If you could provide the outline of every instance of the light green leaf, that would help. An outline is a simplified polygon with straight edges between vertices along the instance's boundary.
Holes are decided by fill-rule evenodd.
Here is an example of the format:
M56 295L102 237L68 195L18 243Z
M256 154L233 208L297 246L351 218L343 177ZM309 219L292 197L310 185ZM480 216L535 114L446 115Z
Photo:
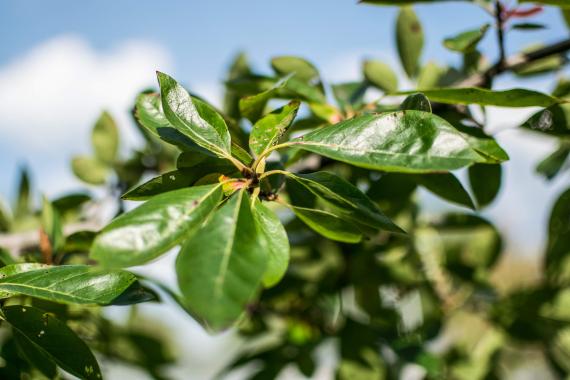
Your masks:
M464 32L457 35L457 36L444 39L443 44L445 47L451 50L463 53L467 53L471 52L475 49L477 45L484 37L486 33L490 26L489 24L482 25L482 27Z
M103 163L94 158L86 156L77 156L72 159L71 165L73 173L81 180L89 184L96 185L101 185L105 183L108 173L108 167Z
M420 63L420 59L424 43L424 39L422 26L416 14L411 6L404 6L400 8L397 20L396 27L396 39L398 51L402 65L407 75L411 78L415 77L418 71Z
M254 296L266 271L267 261L267 244L257 228L245 190L240 190L229 199L182 247L176 263L176 270L185 305L207 326L213 330L218 330L228 327L238 319Z
M473 87L471 88L450 88L428 89L418 90L428 97L431 101L449 104L474 104L495 106L508 107L529 107L534 106L547 107L561 102L561 100L539 92L519 88L501 91L496 91L480 88ZM397 93L397 95L407 95L418 91L406 91Z
M401 111L378 115L364 115L330 126L318 129L292 141L291 145L334 159L352 164L356 166L377 170L408 172L426 172L454 170L478 162L482 162L486 160L472 149L461 133L443 119L433 114L419 111Z
M14 213L15 219L29 214L32 212L31 197L30 183L30 179L28 171L26 167L21 167L19 175L20 175L18 187L18 193L14 209Z
M288 237L284 227L276 214L258 200L256 200L253 207L254 216L260 232L266 239L267 249L267 267L263 277L263 283L265 287L271 287L278 283L284 275L288 266L290 253L290 249Z
M417 81L417 88L422 89L426 89L437 88L442 78L446 72L446 68L439 66L436 62L430 61L423 66L420 70Z
M432 113L432 108L428 98L421 93L418 93L407 96L403 103L399 106L400 110L415 110Z
M193 234L220 202L222 198L222 185L218 184L180 189L158 195L135 209L119 216L110 223L96 238L91 249L90 256L99 261L103 265L109 267L123 267L143 264L158 257Z
M271 59L271 65L277 74L284 76L293 73L295 74L295 78L304 82L311 83L319 79L319 72L313 64L302 58L293 56L278 56Z
M293 101L288 104L266 115L255 123L249 138L249 146L253 153L257 156L261 155L265 150L276 144L291 125L296 115L300 105L299 101Z
M257 94L240 99L239 106L241 114L253 123L255 123L262 116L268 101L273 98L278 97L277 93L279 89L283 89L294 74L289 74L289 75L279 80L269 89Z
M80 379L95 380L102 380L102 375L98 363L87 345L67 325L50 314L34 307L17 305L2 308L3 314L7 322L30 344L57 363L61 368Z
M172 126L164 114L160 94L156 93L142 93L137 96L135 104L135 116L141 125L154 135L160 137L159 132L160 128L173 128Z
M136 277L131 273L120 270L104 270L84 265L63 265L33 270L23 271L0 279L0 291L12 294L21 294L33 297L61 303L92 304L107 305L120 295L132 284L136 281Z
M65 240L63 232L63 228L60 215L58 211L54 208L52 204L48 199L44 197L43 202L41 218L42 229L46 233L48 237L54 254L58 252L62 248L65 243Z
M162 104L165 116L173 127L187 136L200 146L212 152L221 157L228 157L231 153L231 140L229 131L223 118L212 108L204 102L192 97L186 90L171 77L163 73L157 72L157 75L161 90L161 94Z
M388 93L397 91L398 87L398 80L396 75L389 65L379 61L375 60L366 60L363 65L363 72L366 79L373 85L383 91Z
M481 208L487 206L496 198L501 186L502 170L500 165L476 164L468 168L470 185L478 205Z
M117 155L119 143L119 138L118 129L114 120L108 112L103 112L97 121L92 131L92 144L96 158L103 163L110 165L115 161Z
M307 174L299 174L287 173L288 177L302 185L315 195L342 211L344 217L351 220L355 223L363 224L377 229L381 229L393 232L403 232L403 230L394 224L389 218L385 216L375 204L363 193L358 188L335 174L328 172L318 172Z
M0 268L0 280L6 277L25 272L42 269L49 268L49 266L44 264L34 263L21 263L19 264L15 262ZM6 298L15 294L8 291L0 291L0 298Z

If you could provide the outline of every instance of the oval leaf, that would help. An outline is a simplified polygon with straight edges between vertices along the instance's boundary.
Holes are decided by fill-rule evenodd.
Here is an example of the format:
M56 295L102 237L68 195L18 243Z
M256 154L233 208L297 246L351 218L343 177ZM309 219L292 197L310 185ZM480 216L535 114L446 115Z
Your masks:
M119 139L118 129L114 120L108 112L103 112L97 121L92 132L92 144L96 158L101 161L107 164L112 164L115 160L118 151Z
M501 185L502 170L500 165L476 164L468 168L470 185L476 200L479 207L484 207L490 204L496 197L500 189Z
M398 51L402 65L408 77L415 77L419 68L419 62L423 47L424 41L422 26L417 16L412 7L408 6L401 7L397 19L396 30L396 39Z
M281 136L285 133L292 123L298 111L300 103L297 101L292 101L287 105L272 112L266 115L255 123L249 138L249 144L250 148L255 155L259 156L267 149L277 143Z
M490 26L489 24L482 25L482 27L464 32L454 37L446 38L443 42L444 46L449 49L455 51L463 53L468 53L473 51L477 45L484 37L486 33Z
M364 75L367 80L374 86L385 92L389 92L388 93L397 91L398 85L398 80L396 75L389 65L379 61L373 60L369 60L364 62L363 69Z

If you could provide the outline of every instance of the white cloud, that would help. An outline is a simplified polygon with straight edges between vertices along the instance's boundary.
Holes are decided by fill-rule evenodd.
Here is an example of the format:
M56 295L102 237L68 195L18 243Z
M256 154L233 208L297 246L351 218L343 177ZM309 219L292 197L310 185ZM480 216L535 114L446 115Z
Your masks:
M76 36L61 36L45 42L0 68L0 131L4 165L15 166L16 162L26 160L35 172L43 189L49 192L63 190L61 179L68 185L71 180L68 161L73 154L87 153L89 149L89 134L92 126L102 109L107 109L114 115L120 125L123 142L131 146L138 141L130 119L129 110L138 91L155 84L155 69L169 70L170 58L166 51L156 44L145 41L125 41L106 51L97 51L83 39ZM50 175L43 173L47 169Z

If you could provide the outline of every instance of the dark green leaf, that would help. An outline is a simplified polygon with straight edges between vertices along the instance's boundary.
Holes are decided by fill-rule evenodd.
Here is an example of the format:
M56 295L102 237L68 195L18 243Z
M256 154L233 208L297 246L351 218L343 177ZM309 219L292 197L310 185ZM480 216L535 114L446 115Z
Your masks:
M249 138L249 145L252 152L257 156L261 155L265 150L278 143L279 140L291 125L297 113L300 103L297 101L292 101L287 105L272 112L266 115L255 123Z
M487 206L496 198L501 186L502 172L501 165L475 164L469 168L469 177L470 185L479 208Z
M56 362L64 370L82 379L90 379L100 380L102 376L97 361L87 345L68 327L50 314L34 307L17 305L2 308L6 321L36 348Z
M339 106L346 114L360 109L364 104L364 97L368 84L365 82L346 82L348 83L335 84L331 86L332 88L333 94Z
M92 144L96 159L106 164L112 164L115 160L117 155L119 143L119 138L118 129L114 120L108 112L103 112L97 121L92 132Z
M101 185L105 183L108 174L108 170L107 166L103 163L93 158L86 156L78 156L73 158L71 164L73 173L81 180L89 184L96 185Z
M539 111L529 118L522 126L524 128L554 136L570 136L570 104L562 104L560 105L555 105Z
M486 33L490 26L489 24L486 24L481 27L461 33L454 37L450 38L446 38L443 42L444 46L451 50L463 53L468 53L474 50L479 42L483 39Z
M52 360L50 356L33 343L27 338L16 330L14 330L13 338L21 354L31 366L37 369L50 380L57 377L57 367L55 361Z
M16 203L14 210L14 216L17 218L31 213L32 209L31 201L30 180L27 168L23 166L20 170L20 175L18 189L18 193Z
M421 93L418 93L407 96L403 103L399 106L401 110L415 110L427 112L432 113L432 108L428 98Z
M561 144L554 152L544 159L538 164L536 168L536 172L542 175L549 180L553 179L560 171L563 167L567 160L570 155L570 146Z
M259 201L257 199L254 204L254 216L258 226L261 235L265 236L267 247L267 266L263 278L263 283L265 287L270 287L278 283L284 275L287 269L289 261L289 252L290 250L288 236L281 222L275 213Z
M98 260L102 265L110 267L123 267L143 264L161 255L193 234L222 199L222 184L216 184L177 190L157 195L139 207L116 218L99 234L93 244L90 255L94 259Z
M59 212L63 215L69 212L75 211L81 206L87 202L91 200L91 196L85 193L72 193L60 197L52 201L53 207Z
M61 249L65 243L65 239L63 233L63 228L60 215L58 211L54 208L52 204L48 199L44 197L43 202L41 218L42 229L47 235L49 239L53 253L55 253Z
M9 210L1 198L0 199L0 232L7 232L11 229L13 221L12 216Z
M475 152L461 134L442 118L429 113L418 111L402 111L379 115L365 115L314 131L293 141L292 144L300 148L361 167L378 170L409 172L425 172L454 170L478 162L485 162L484 158Z
M276 82L271 88L258 94L253 95L240 99L239 106L241 114L253 123L260 119L264 111L268 101L273 98L278 97L277 92L280 89L284 88L287 83L294 74L290 74Z
M160 301L158 294L153 290L147 287L141 285L140 282L136 281L130 286L120 295L112 301L111 305L131 305L146 302L156 302Z
M240 190L215 212L205 225L183 244L176 263L176 269L179 286L184 296L184 304L212 329L217 330L228 327L238 319L255 294L264 275L267 263L267 246L265 240L258 230L253 217L249 200L244 190Z
M537 30L544 29L547 27L543 24L533 23L519 23L511 25L511 28L517 30Z
M231 153L231 140L229 132L224 119L212 108L204 102L192 97L184 88L168 75L158 72L157 75L161 90L161 96L164 113L172 126L187 136L200 146L212 152L221 157L228 157Z
M476 209L470 196L456 177L450 173L432 173L430 174L426 174L414 175L414 180L431 192L444 199L457 204L462 205L471 209Z
M385 92L389 93L397 91L398 87L398 80L396 75L389 65L379 61L373 60L369 60L364 62L363 68L363 72L366 79L374 86Z
M422 26L417 16L412 7L408 6L404 6L400 8L397 20L396 27L396 39L398 51L402 65L408 77L412 78L416 76L420 65L420 59L424 43L424 39Z
M548 241L545 258L545 266L550 280L554 283L561 283L570 284L570 243L570 223L568 222L570 217L570 189L566 189L559 197L556 201L553 207L550 215L548 235Z
M15 294L20 294L61 303L94 304L106 305L110 303L127 289L137 278L129 272L118 270L104 270L82 265L66 265L33 270L17 273L0 279L0 291Z
M507 107L529 107L534 106L547 107L561 102L561 100L539 92L525 89L513 89L501 91L494 91L486 89L473 87L474 88L455 88L421 89L419 90L432 101L449 104L474 104ZM414 93L417 91L404 91L396 94L405 95Z
M236 55L231 64L228 71L227 81L230 81L249 76L252 73L246 56L242 51ZM239 94L229 88L226 91L224 98L224 113L230 117L237 120L240 116L239 109Z

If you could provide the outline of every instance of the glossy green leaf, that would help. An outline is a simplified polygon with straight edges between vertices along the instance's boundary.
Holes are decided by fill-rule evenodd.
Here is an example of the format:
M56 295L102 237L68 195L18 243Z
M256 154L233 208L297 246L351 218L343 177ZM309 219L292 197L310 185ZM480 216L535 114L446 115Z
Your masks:
M92 144L95 156L98 160L107 164L112 164L115 160L117 155L119 144L119 136L118 129L114 120L108 112L103 112L97 121L92 131Z
M288 177L298 182L315 195L342 211L344 216L348 219L379 229L395 232L403 232L403 230L397 226L388 218L379 209L366 195L353 185L335 174L328 172L318 172L307 174L295 174L289 173Z
M365 115L314 131L293 141L292 144L300 148L361 167L378 170L408 172L424 172L453 170L485 160L471 148L469 144L459 132L443 119L435 115L419 111L402 111L379 115Z
M416 76L420 65L420 59L424 43L423 28L417 16L412 7L405 6L400 8L396 23L396 41L401 63L407 75L412 78Z
M509 160L509 156L501 147L493 137L486 134L481 128L465 126L461 124L456 124L455 126L463 135L463 136L472 148L478 153L485 158L485 163L498 163Z
M302 58L293 56L279 56L271 59L271 65L277 74L284 76L294 73L296 79L310 83L318 80L319 76L319 72L313 64Z
M388 93L397 91L398 87L398 81L397 77L395 73L390 67L390 66L382 62L375 60L366 60L363 65L363 72L366 79L373 85L383 91Z
M20 272L0 279L0 291L15 294L21 294L33 297L61 303L92 304L106 305L110 303L120 295L136 281L136 277L129 272L118 270L103 270L83 265L64 265Z
M289 74L289 75L279 80L269 89L258 94L252 95L241 99L239 103L240 111L242 115L253 123L260 119L264 111L268 101L273 98L278 97L277 92L279 89L283 89L294 74Z
M480 88L473 87L471 88L450 88L428 89L421 89L419 90L432 101L449 104L474 104L507 107L529 107L533 106L546 107L559 103L561 100L539 92L520 88L501 91L496 91ZM398 92L399 95L406 95L414 93L415 91Z
M538 164L536 168L536 172L542 175L549 180L553 179L560 171L564 166L570 156L570 146L561 144L555 151L544 159Z
M476 164L468 168L469 179L470 185L477 203L480 208L489 205L497 196L501 187L502 173L501 165Z
M486 33L490 26L489 24L486 24L481 27L476 29L466 31L461 33L456 36L444 39L443 43L445 47L451 50L463 53L468 53L474 50L479 42L483 39Z
M426 96L421 93L418 93L407 96L400 106L400 110L415 110L432 113L432 109L431 104Z
M61 368L80 379L98 380L103 378L97 361L87 345L63 322L57 319L51 314L30 306L15 305L4 307L2 311L6 321L31 344L58 364Z
M287 205L295 214L303 222L317 233L331 240L348 243L357 243L361 241L363 236L361 231L355 226L353 222L344 220L339 216L327 211L302 207Z
M71 165L73 173L81 180L89 184L96 185L101 185L105 183L108 173L108 169L106 165L99 161L93 158L86 156L77 156L72 159Z
M522 124L522 127L538 132L556 136L570 136L570 104L561 104L559 105L555 105L539 111L529 118L526 122Z
M458 179L452 173L432 173L428 174L424 174L414 175L414 180L431 192L440 197L451 202L464 206L471 209L475 209L475 206L469 194Z
M0 269L0 280L13 275L20 273L36 270L48 268L50 267L44 264L34 263L19 263L12 262L1 268ZM0 298L7 298L16 294L9 291L0 291Z
M278 283L285 274L289 262L290 248L287 234L281 222L276 214L262 203L256 199L253 210L254 215L260 234L264 236L267 244L267 267L263 276L263 283L265 287L270 287Z
M223 118L212 108L204 102L192 97L186 90L171 77L163 73L158 72L157 75L161 90L162 106L166 117L172 126L187 136L200 146L222 157L231 155L231 140L229 131Z
M135 116L141 125L147 129L150 132L158 137L160 136L159 131L160 128L173 128L172 126L164 114L160 94L156 93L142 93L137 96L135 103Z
M215 212L205 225L183 244L176 263L178 282L183 295L185 305L212 330L218 330L228 327L238 319L254 296L266 271L267 261L267 244L257 228L247 194L242 190L236 193L219 209Z
M297 114L300 104L298 101L293 101L288 104L266 115L255 123L251 132L249 140L249 146L253 153L257 156L261 155L264 151L277 143L291 125Z
M106 226L94 241L90 254L92 258L99 261L101 265L109 267L123 267L143 264L158 257L193 234L215 208L222 199L222 184L209 185L187 188L164 193L156 196L135 209L119 216Z

